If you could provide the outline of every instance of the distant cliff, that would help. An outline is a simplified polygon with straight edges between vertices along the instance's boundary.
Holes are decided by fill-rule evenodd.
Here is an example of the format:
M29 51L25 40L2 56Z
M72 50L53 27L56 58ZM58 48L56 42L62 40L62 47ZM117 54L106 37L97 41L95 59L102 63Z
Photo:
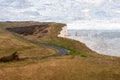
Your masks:
M67 37L67 26L64 26L60 32L60 35L59 33L58 37Z

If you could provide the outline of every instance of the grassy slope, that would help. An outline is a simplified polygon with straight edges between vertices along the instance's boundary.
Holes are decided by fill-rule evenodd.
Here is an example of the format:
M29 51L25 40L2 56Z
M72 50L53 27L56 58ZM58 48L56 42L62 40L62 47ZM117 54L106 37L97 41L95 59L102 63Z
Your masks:
M32 57L36 57L54 54L56 51L47 47L39 46L35 45L20 39L20 38L17 37L12 35L11 33L4 31L3 27L4 28L9 27L17 27L17 25L21 26L25 26L29 23L9 23L1 22L0 25L0 57L2 56L11 54L16 51L19 53L20 57L21 58L23 58L30 57L28 58ZM32 24L32 23L30 24L29 25L33 25Z
M49 29L50 33L46 35L47 37L39 41L42 42L56 45L61 46L70 50L71 50L71 54L78 54L76 55L70 55L61 57L53 58L46 59L38 61L34 64L27 64L24 66L16 67L12 67L12 65L20 65L25 62L23 62L9 63L11 64L4 63L0 64L1 65L0 74L0 80L10 80L8 79L15 80L19 80L17 79L24 80L119 80L120 78L120 58L112 57L96 54L96 53L92 51L83 44L77 41L63 38L60 38L56 37L59 32L63 26L65 24L52 24L50 28ZM13 23L17 25L19 24L17 23ZM8 68L3 68L2 66L6 67ZM26 25L28 24L26 23L25 23ZM6 23L9 24L11 23ZM4 25L6 25L5 23ZM3 26L3 23L2 24Z
M60 46L69 50L70 50L70 54L75 55L79 55L83 57L94 57L95 56L96 57L101 55L97 54L95 53L97 52L95 52L90 49L84 44L78 41L70 39L59 37L57 37L61 30L63 26L67 26L65 24L57 23L58 24L55 23L53 24L52 24L48 30L49 30L49 34L45 35L47 37L43 40L40 40L40 42L45 43L51 44L55 45Z
M25 66L17 67L12 67L8 68L0 69L0 80L19 80L17 79L22 80L119 80L120 78L120 63L113 61L108 60L96 59L81 58L76 56L77 57L73 58L69 56L66 56L58 58L41 60L35 64L30 64Z

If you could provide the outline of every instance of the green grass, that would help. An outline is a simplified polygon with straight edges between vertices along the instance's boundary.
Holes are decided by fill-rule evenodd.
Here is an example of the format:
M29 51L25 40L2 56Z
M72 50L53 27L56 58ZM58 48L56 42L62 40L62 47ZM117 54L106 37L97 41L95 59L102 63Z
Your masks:
M88 47L87 49L86 45L78 41L65 38L57 37L57 36L61 30L62 27L66 25L64 24L58 23L60 24L57 24L53 25L51 29L50 28L50 33L47 35L44 36L49 36L49 37L41 41L40 39L41 44L42 43L46 43L54 45L59 46L63 48L67 49L71 52L68 54L75 55L80 55L82 57L89 57L93 56L93 55L89 53L93 53L93 51L91 51Z

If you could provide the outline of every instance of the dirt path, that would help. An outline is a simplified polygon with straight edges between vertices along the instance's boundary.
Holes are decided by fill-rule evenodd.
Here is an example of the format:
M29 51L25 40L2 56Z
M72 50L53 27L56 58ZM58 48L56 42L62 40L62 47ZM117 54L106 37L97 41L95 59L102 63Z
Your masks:
M42 57L43 58L53 57L65 55L69 53L70 51L61 47L49 44L44 43L40 43L36 41L37 42L30 40L29 40L15 33L11 33L18 38L31 43L36 45L41 46L41 45L44 46L57 50L56 54L54 54Z

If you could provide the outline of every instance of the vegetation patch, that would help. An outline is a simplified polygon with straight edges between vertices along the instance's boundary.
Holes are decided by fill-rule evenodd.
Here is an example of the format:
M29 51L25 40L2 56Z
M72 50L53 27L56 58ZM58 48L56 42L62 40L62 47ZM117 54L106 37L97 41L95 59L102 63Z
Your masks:
M1 52L1 56L3 56L5 54L9 55L12 51L17 50L18 50L20 54L19 53L20 58L28 58L30 59L23 60L16 62L9 62L3 63L5 62L0 62L0 80L10 80L8 79L15 80L19 80L17 79L24 80L119 80L120 78L120 58L102 55L100 55L86 47L86 45L78 41L65 38L62 38L57 36L62 28L62 27L67 25L60 23L47 23L31 22L2 22L4 23L0 23L0 27L5 28L24 27L39 25L43 24L47 25L49 24L49 26L42 31L40 30L37 32L35 28L35 34L33 31L32 35L26 34L28 35L25 35L19 34L23 37L27 39L36 41L40 43L45 43L54 45L59 46L63 48L67 49L70 51L70 55L66 55L58 57L47 58L43 59L37 59L40 57L48 56L49 55L54 54L57 52L56 51L48 47L42 46L38 46L30 43L14 35L16 37L14 37L7 33L3 35L0 35L0 51L2 50L5 52Z

